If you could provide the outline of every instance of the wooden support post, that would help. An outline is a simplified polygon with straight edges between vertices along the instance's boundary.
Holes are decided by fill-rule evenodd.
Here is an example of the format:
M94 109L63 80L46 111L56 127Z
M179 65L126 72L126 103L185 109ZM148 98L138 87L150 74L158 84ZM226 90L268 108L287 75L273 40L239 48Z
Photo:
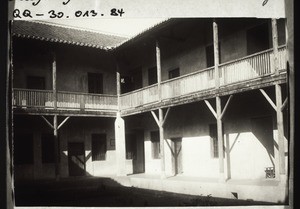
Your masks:
M55 174L56 180L59 180L60 176L59 161L59 149L58 144L59 146L58 139L58 126L57 115L54 115L53 123L54 139L55 158Z
M223 133L222 126L221 113L222 115L221 106L221 99L218 95L216 98L216 105L217 123L217 127L218 145L219 163L219 167L220 181L225 181L224 168L224 158L223 141Z
M158 92L158 98L160 102L162 100L161 85L161 62L160 49L158 39L156 42L156 56L157 72L157 76Z
M220 84L219 73L219 49L218 42L219 44L218 37L218 26L215 20L213 22L213 38L214 54L214 59L215 79L215 87L218 88L219 88Z
M278 36L277 27L277 23L276 19L273 19L271 20L272 24L272 36L273 50L274 58L273 63L274 61L275 74L278 75L279 73L278 56Z
M281 86L278 84L275 85L276 100L276 104L277 110L276 108L277 122L277 128L278 144L279 162L279 174L284 176L286 174L285 169L285 156L284 137L283 116L283 114L281 110L282 104L282 97Z
M53 95L53 105L54 109L57 109L57 95L56 82L57 84L56 79L57 81L56 74L56 56L55 52L51 53L53 54L52 67L52 79Z
M163 119L163 111L160 107L159 112L159 128L160 144L160 150L161 166L161 177L162 179L166 178L165 171L165 164L164 147L164 136Z
M120 111L121 104L120 103L121 87L121 79L119 71L119 67L117 63L116 81L117 93L117 97L118 111Z
M120 176L125 176L127 175L126 168L126 155L125 136L125 123L123 119L121 118L120 113L118 110L117 115L115 122L115 142L117 167L117 175Z
M71 117L69 116L67 117L58 125L57 130L59 130L64 124L65 122L66 124L67 120Z

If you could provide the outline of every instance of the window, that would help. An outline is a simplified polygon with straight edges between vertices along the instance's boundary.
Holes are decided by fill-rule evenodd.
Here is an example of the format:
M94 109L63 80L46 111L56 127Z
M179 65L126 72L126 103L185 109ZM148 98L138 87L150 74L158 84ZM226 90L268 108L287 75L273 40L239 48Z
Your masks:
M100 73L88 73L88 93L104 94L103 93L103 75Z
M148 71L148 84L151 85L157 83L158 79L157 81L157 68L155 67L151 68L149 68Z
M214 47L212 43L211 45L207 46L206 49L206 60L207 66L208 68L214 66ZM219 41L219 63L221 63L221 45Z
M106 153L107 149L106 142L106 134L92 134L92 161L102 161L106 159Z
M54 138L53 134L42 134L41 138L42 152L42 163L54 163L55 161L55 155L54 142Z
M259 25L248 30L247 33L247 53L248 55L262 51L270 48L270 40L269 36L270 36L267 22L263 24Z
M159 159L160 157L160 142L159 131L152 131L151 133L150 131L150 136L152 147L152 158L155 159Z
M27 88L30 89L39 89L44 90L45 88L45 79L44 77L36 76L27 76Z
M33 164L34 159L33 146L33 134L20 134L16 133L14 139L14 162L16 165Z
M175 68L177 69L170 70L169 73L169 79L175 78L180 76L180 72L179 68Z
M135 134L126 134L126 140L125 138L126 144L125 143L126 147L126 159L136 159L136 153L137 149L136 142L136 138Z

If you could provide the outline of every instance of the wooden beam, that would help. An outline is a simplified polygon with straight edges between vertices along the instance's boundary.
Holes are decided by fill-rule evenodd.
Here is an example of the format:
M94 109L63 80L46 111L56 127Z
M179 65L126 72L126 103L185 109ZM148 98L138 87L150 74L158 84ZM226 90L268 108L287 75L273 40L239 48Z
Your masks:
M283 114L281 110L282 104L282 97L281 86L278 84L276 84L275 87L276 98L277 110L276 109L277 117L277 125L278 143L279 161L279 173L280 175L284 175L286 174L285 169L285 156L284 137L284 133L283 118Z
M57 128L59 130L62 126L70 117L71 116L69 116L65 118L60 124Z
M156 122L159 127L160 125L159 121L154 111L151 111L151 113Z
M60 176L59 163L59 149L58 144L59 146L58 140L58 136L57 119L57 115L54 115L53 122L54 131L53 129L54 136L55 158L55 174L56 180L59 180Z
M166 178L165 173L165 163L164 146L164 129L162 125L163 119L163 111L160 107L159 112L159 128L160 144L160 149L161 165L161 177L162 179Z
M54 129L54 127L42 114L41 116L49 126L53 129Z
M273 18L271 21L272 25L272 39L273 47L273 51L274 57L273 55L274 60L273 58L275 74L278 75L279 73L278 55L279 54L278 51L278 37L277 24L277 20Z
M213 38L214 54L214 60L215 78L215 87L218 88L219 88L220 84L219 77L219 49L218 42L219 44L218 37L218 26L215 19L214 18L213 25Z
M204 100L204 102L205 102L207 106L210 110L216 119L217 119L217 114L211 105L208 100Z
M117 94L117 99L118 111L120 111L121 103L120 103L121 87L121 78L119 70L119 65L117 64L116 80Z
M286 106L288 102L288 98L286 98L283 103L281 107L281 111L283 111L283 110Z
M221 99L218 95L216 98L216 102L217 124L217 129L218 143L218 147L219 163L219 167L220 181L224 181L225 180L224 171L224 153L223 146L224 148L223 141L223 132L222 128L221 111Z
M57 76L56 67L56 55L54 51L52 53L53 57L52 64L52 78L53 76L52 80L53 96L54 109L57 109L57 92L56 85L57 81L56 74Z
M156 58L157 72L157 76L158 92L158 100L160 101L162 100L161 89L161 60L160 49L159 42L160 41L156 40Z
M273 108L276 112L277 111L277 107L276 106L272 100L268 95L263 89L259 89L260 91L263 95Z
M230 95L228 99L222 112L220 118L221 116L221 120L222 119L226 111L230 101L231 100L233 95Z
M162 122L162 125L163 127L169 114L170 108L169 106L167 109L167 111Z

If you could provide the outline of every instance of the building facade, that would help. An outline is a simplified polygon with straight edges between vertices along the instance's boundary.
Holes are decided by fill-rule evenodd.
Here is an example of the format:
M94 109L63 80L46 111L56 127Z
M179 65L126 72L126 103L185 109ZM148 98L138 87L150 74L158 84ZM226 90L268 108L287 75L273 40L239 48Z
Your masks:
M285 19L219 18L168 19L130 39L35 22L14 21L13 26L13 94L14 130L14 165L16 181L39 179L56 179L80 176L128 176L133 186L145 188L194 194L214 192L215 196L228 197L235 191L239 193L240 198L262 200L273 202L285 202L287 197L288 155L288 123L287 100L286 38ZM196 189L201 184L205 189ZM173 183L169 179L177 179Z

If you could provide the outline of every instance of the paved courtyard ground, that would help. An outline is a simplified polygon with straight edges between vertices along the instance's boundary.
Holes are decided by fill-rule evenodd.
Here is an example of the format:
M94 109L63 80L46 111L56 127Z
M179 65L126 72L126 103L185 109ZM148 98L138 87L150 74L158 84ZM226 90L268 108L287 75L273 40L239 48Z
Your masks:
M213 196L191 195L186 195L160 191L156 191L122 186L116 182L108 178L96 178L85 178L63 179L59 181L47 181L29 182L15 183L15 192L16 206L89 206L100 207L113 206L120 207L124 206L128 207L163 206L232 206L255 205L271 205L271 203L263 202L257 202L250 200L228 199L212 197Z

